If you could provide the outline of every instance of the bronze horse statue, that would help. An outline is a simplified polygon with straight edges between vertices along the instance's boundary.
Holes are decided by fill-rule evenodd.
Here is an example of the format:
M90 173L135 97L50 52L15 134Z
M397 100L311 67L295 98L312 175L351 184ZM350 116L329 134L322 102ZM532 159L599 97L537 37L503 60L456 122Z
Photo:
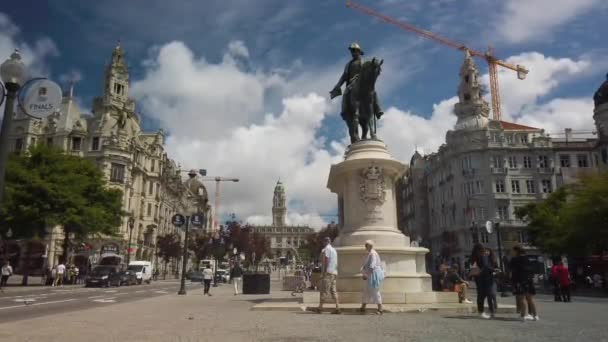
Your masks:
M381 72L381 67L383 63L383 59L374 58L364 62L361 68L361 72L352 79L344 94L342 116L348 126L351 143L354 143L362 139L368 139L368 132L370 135L370 139L377 139L376 132L377 121L382 115L378 101L377 94L375 90L375 83ZM361 138L359 138L358 126L361 126Z

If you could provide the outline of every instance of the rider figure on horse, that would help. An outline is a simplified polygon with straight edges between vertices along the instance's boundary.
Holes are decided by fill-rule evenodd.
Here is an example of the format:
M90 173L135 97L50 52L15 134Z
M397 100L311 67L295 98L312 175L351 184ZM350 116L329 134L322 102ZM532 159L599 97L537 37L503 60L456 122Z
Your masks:
M354 42L350 44L349 48L352 58L346 65L343 73L335 87L329 92L332 99L338 96L342 95L341 86L346 82L346 89L342 101L341 117L345 120L348 126L351 137L351 144L359 140L358 133L358 118L359 112L357 108L350 108L347 95L351 90L352 92L351 85L360 76L364 62L362 56L364 53L359 44ZM376 93L374 91L373 98L373 109L374 113L378 118L383 115Z

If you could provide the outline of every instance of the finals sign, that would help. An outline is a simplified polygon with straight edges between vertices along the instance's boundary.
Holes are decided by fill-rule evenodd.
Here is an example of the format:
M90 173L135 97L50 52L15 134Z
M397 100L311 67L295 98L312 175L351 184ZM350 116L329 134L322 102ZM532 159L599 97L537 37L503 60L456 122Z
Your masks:
M37 78L26 83L19 93L19 107L28 115L37 118L44 118L55 112L59 111L62 98L62 92L60 87L54 82L48 79L42 78Z

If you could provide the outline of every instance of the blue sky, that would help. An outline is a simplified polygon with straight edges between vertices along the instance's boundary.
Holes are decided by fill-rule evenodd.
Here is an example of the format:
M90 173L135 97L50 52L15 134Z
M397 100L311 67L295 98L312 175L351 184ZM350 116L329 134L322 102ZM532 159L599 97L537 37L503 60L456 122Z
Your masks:
M122 42L130 67L133 93L148 130L162 127L171 133L168 149L185 167L204 165L212 175L231 175L245 172L240 168L263 162L275 165L248 171L252 178L246 190L227 190L226 209L257 222L267 222L273 181L284 178L292 204L293 222L319 224L315 214L335 212L334 198L324 187L329 165L340 158L346 132L333 104L326 97L348 59L347 45L354 40L360 43L368 55L385 58L384 72L378 82L381 100L388 113L380 133L398 159L409 160L415 145L429 154L443 141L444 132L452 126L450 114L459 80L457 76L463 53L421 38L347 8L344 1L277 0L173 1L144 0L95 2L70 0L46 1L22 0L0 10L0 52L8 56L12 47L22 47L34 73L49 75L58 82L76 78L76 94L88 113L91 99L101 91L103 70L118 39ZM590 98L608 71L605 18L608 13L608 0L593 0L359 0L361 4L478 49L492 45L499 56L528 66L531 75L527 81L515 81L513 72L500 73L506 118L528 124L541 124L549 131L562 131L564 125L578 129L592 129ZM240 143L255 146L241 155L233 144ZM291 141L282 149L274 146L280 138ZM270 197L260 205L250 204L261 196ZM291 135L271 137L279 128ZM482 74L487 72L482 60L477 62ZM289 126L296 122L305 130Z

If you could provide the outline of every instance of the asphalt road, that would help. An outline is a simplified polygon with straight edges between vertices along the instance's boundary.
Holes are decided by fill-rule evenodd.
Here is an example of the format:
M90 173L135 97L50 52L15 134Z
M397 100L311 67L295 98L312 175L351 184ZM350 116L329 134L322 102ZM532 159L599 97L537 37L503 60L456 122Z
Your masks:
M0 322L2 323L21 320L96 307L112 305L118 303L125 303L170 294L175 294L179 290L180 284L178 280L160 281L149 284L104 288L87 288L80 286L50 287L27 289L22 288L18 291L13 292L6 288L4 293L0 293ZM187 281L187 291L203 291L200 283L191 283Z

